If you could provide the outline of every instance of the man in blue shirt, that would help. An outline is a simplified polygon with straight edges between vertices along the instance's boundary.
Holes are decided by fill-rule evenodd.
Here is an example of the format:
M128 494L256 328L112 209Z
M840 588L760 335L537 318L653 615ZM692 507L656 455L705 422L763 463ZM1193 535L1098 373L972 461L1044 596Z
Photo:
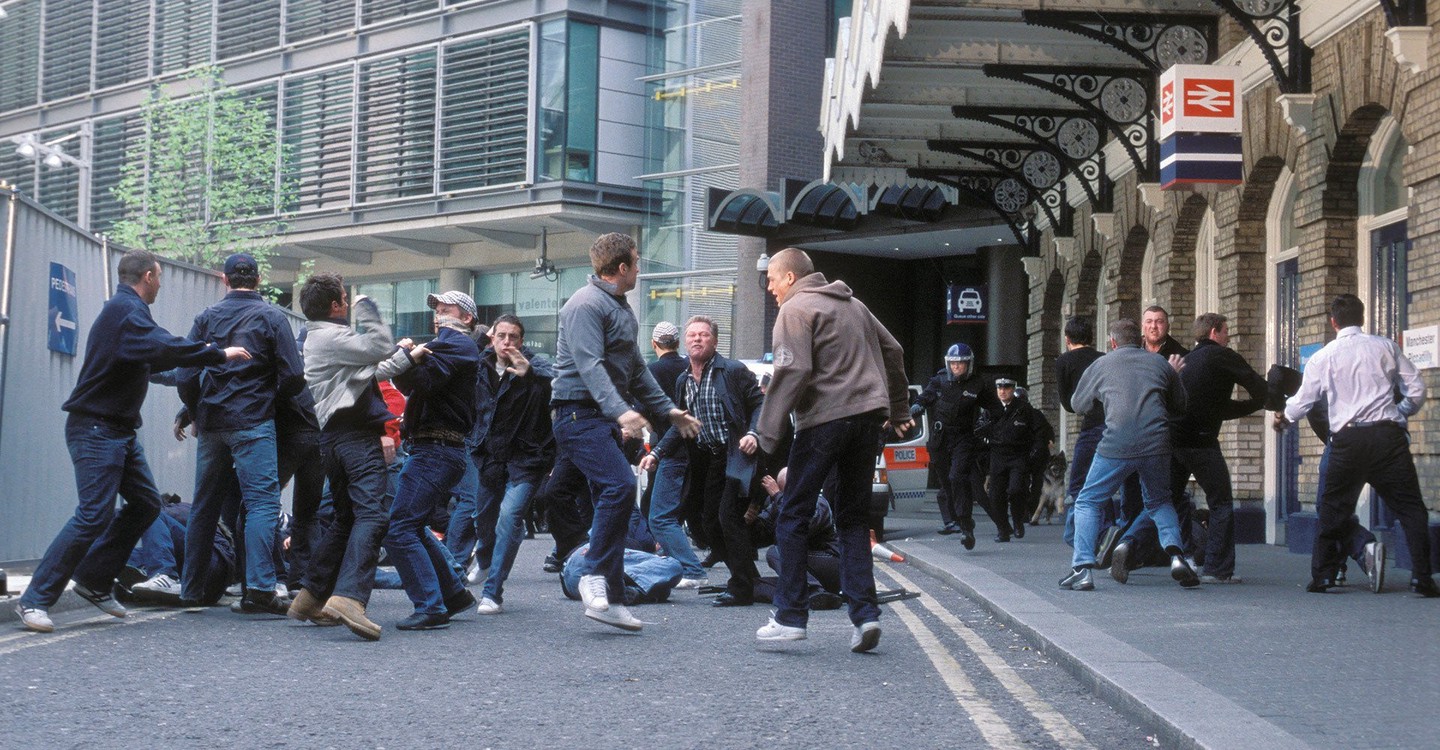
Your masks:
M110 595L113 585L136 543L160 512L159 494L136 435L151 373L183 366L213 365L251 359L243 346L218 348L203 342L174 336L154 322L149 310L160 290L162 269L153 253L132 250L121 259L118 270L119 285L114 296L105 304L87 336L86 353L76 387L61 409L69 413L66 425L66 440L75 468L79 502L76 511L47 549L16 608L24 625L31 630L50 633L55 628L47 613L73 578L76 593L112 616L124 617L127 611ZM127 502L117 515L114 508L117 493Z
M199 430L194 508L187 530L186 559L182 568L182 603L199 602L208 571L210 543L223 508L238 484L243 514L244 579L246 591L238 609L243 612L285 615L289 603L276 598L275 544L280 507L280 492L275 415L277 403L291 399L305 387L304 370L287 316L258 293L259 271L255 258L242 252L229 256L224 265L224 280L229 291L223 299L197 315L189 337L223 346L242 345L253 355L250 360L189 371L180 379L179 390Z

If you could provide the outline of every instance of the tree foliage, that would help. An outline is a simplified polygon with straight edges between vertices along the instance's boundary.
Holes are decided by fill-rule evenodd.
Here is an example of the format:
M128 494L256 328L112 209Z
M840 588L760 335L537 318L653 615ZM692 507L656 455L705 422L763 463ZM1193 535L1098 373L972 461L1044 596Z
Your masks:
M276 178L281 152L272 110L224 83L221 68L211 66L198 69L183 94L153 88L143 107L144 134L127 154L119 182L112 192L125 208L125 218L114 225L111 234L120 243L202 266L218 268L229 254L243 250L254 255L264 268L285 225L276 208L289 205L289 184Z

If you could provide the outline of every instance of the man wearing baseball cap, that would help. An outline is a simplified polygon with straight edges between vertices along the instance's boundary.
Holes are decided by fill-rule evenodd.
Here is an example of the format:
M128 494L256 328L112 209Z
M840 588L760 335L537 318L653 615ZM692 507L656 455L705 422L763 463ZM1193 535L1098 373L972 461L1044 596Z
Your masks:
M285 615L289 603L276 597L275 545L280 508L280 494L275 416L277 403L289 400L305 387L303 366L287 316L258 293L259 271L255 257L239 252L225 259L223 279L229 290L225 297L196 316L189 338L212 342L218 347L243 346L253 357L181 373L178 390L199 431L195 496L186 539L186 558L182 567L181 603L199 602L207 576L216 524L234 486L239 488L244 522L245 593L238 607L238 612Z

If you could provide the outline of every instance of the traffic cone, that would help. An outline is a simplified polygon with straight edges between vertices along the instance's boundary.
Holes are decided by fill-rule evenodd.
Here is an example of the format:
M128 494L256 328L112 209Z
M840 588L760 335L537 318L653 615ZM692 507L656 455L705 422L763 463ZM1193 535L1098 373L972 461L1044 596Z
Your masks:
M884 545L876 541L874 529L870 530L870 540L872 555L878 560L885 562L905 562L905 558L891 550Z

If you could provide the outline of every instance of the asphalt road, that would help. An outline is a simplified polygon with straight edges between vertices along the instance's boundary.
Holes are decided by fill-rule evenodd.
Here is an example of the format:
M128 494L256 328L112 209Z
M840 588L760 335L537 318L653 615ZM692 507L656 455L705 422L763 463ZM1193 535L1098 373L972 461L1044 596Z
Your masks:
M380 642L363 642L342 628L319 628L279 618L240 616L223 607L197 611L137 609L124 621L88 609L59 615L56 634L0 633L0 744L12 747L550 748L767 748L857 747L1148 748L1157 746L1145 731L1092 697L1087 689L956 592L906 564L876 566L881 588L901 585L924 592L921 598L884 606L882 643L873 654L849 653L851 627L842 610L812 615L808 640L776 646L756 644L752 632L766 621L767 607L713 609L707 597L680 591L670 603L633 608L648 625L637 636L591 622L539 566L550 541L544 537L522 546L502 616L463 615L448 630L406 633L391 627L411 610L401 591L376 591L371 616L387 628Z

